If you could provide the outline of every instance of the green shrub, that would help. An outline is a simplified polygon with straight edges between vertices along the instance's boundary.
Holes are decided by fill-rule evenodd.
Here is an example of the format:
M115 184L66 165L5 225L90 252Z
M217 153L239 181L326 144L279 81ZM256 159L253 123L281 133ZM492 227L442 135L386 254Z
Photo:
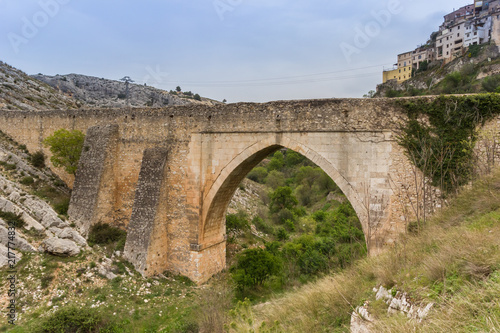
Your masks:
M267 169L263 167L255 167L247 176L247 178L258 183L259 183L263 184L266 177L267 177L268 173Z
M3 161L0 161L0 165L2 165L6 171L13 170L15 170L17 167L17 165L12 163L8 163Z
M102 315L98 309L86 308L78 308L73 306L60 309L42 320L38 326L34 331L34 333L67 333L71 332L80 333L115 332L119 332L117 325L110 321L110 317Z
M281 168L284 166L284 158L283 153L282 153L279 151L277 151L273 156L267 166L267 167L269 171L282 169Z
M54 132L55 133L44 140L44 144L50 147L52 154L51 161L55 167L64 167L65 171L71 174L75 174L82 151L85 136L81 131L75 130L69 131L65 129L61 129Z
M287 209L291 209L297 205L298 201L292 193L292 189L289 187L278 187L270 196L270 212L275 213L286 208Z
M403 96L403 92L401 91L396 90L392 89L389 89L386 93L386 97L390 98L399 97Z
M283 227L279 227L276 234L277 239L281 241L285 241L289 239L289 235Z
M240 290L258 285L260 285L270 277L279 273L281 268L281 263L279 259L269 252L259 248L254 249L249 249L242 252L237 259L236 269L233 275L233 278Z
M45 167L45 156L43 152L42 151L38 151L36 152L30 156L29 160L33 166L40 169Z
M20 181L21 184L24 185L28 185L26 186L34 184L34 180L33 177L29 176L25 176L27 177L23 177Z
M248 230L250 227L250 225L245 213L241 211L237 213L239 214L227 214L226 217L226 228L228 236L230 241L233 241L234 239L240 232Z
M481 84L484 90L488 92L495 92L500 85L500 76L496 75L497 76L491 76L487 77L483 80Z
M7 212L0 210L0 218L2 218L6 223L10 225L14 225L16 227L23 227L25 224L24 220L22 219L21 215L17 215L11 212Z
M89 232L88 241L91 246L95 244L101 245L105 245L117 242L122 239L126 239L126 232L116 227L114 227L108 224L99 223L91 227Z
M58 214L62 215L66 215L69 207L70 199L71 198L63 198L62 201L59 202L54 204L54 209Z
M254 224L257 230L258 230L267 234L274 234L274 228L271 226L265 223L263 219L257 216L252 219L252 224Z
M275 170L271 170L265 180L266 185L274 189L285 185L285 178L283 173L279 171Z

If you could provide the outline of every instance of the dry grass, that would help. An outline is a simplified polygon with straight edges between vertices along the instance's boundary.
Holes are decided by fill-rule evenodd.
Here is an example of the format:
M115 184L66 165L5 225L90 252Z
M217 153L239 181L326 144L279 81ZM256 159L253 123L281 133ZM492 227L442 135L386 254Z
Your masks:
M248 332L251 328L258 332L269 332L259 328L264 321L267 327L277 321L282 332L335 332L348 331L350 315L353 309L369 298L373 287L381 285L408 292L416 303L436 302L436 306L427 319L419 325L403 316L384 317L377 321L377 332L500 332L500 218L500 171L497 170L457 196L451 203L449 208L436 215L419 234L402 239L397 247L383 255L362 260L344 272L326 277L257 308L252 313L244 315L247 320L234 319L232 332Z

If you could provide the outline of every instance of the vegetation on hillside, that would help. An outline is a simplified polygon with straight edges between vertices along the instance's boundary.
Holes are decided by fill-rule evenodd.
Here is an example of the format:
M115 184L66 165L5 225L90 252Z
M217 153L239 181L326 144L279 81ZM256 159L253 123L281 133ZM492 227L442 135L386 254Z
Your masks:
M379 93L366 95L366 97L397 97L429 95L452 94L496 92L500 92L500 75L493 69L500 64L500 58L492 59L485 55L490 49L491 45L472 45L465 54L448 64L444 65L439 61L428 63L421 63L420 69L413 72L412 78L395 88L391 87L387 88L386 83L378 87ZM486 74L491 70L497 74L483 75L485 78L478 78L480 74Z
M249 216L243 211L227 215L226 220L229 242L245 249L233 258L231 252L228 262L234 262L230 270L238 292L238 297L256 299L271 292L280 291L310 281L319 275L346 267L356 259L366 255L366 244L360 223L352 207L340 190L326 173L302 155L291 150L280 150L271 155L249 173L247 177L252 180L264 185L265 190L261 193L262 207L256 216ZM250 225L254 225L263 237L257 237L250 232Z
M65 171L71 174L75 174L77 169L79 160L81 155L85 138L85 134L78 130L73 130L59 129L45 139L44 144L49 147L51 152L53 155L50 159L55 167L63 167Z
M432 101L424 100L402 100L398 102L410 118L403 128L399 143L405 148L410 159L424 174L432 180L433 184L446 193L451 191L464 184L472 178L477 161L474 150L478 137L478 128L487 121L500 114L500 96L496 94L483 94L471 96L441 96Z
M262 306L252 308L249 302L242 302L232 313L232 321L229 325L231 332L344 332L349 330L350 317L353 310L368 301L370 313L376 318L372 328L377 332L473 332L495 332L500 330L500 302L497 296L500 288L500 203L498 190L500 186L500 170L478 181L469 189L462 191L449 207L431 219L419 233L409 234L392 250L381 256L362 259L342 272L327 276L296 291L275 299ZM388 313L387 306L375 300L372 288L380 285L409 294L415 304L435 303L430 315L420 323L410 320L404 315Z

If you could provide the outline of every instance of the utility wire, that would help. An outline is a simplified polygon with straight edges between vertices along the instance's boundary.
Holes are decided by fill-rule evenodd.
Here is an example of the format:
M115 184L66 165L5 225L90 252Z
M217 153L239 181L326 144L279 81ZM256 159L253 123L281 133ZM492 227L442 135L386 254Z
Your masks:
M389 64L382 64L348 69L342 70L311 74L260 79L240 80L201 81L186 81L182 80L174 81L168 81L162 82L168 84L178 84L199 87L241 87L264 86L272 86L287 85L333 81L370 77L377 75L381 75L381 72L361 73L353 73L352 75L338 76L338 74L369 69L377 67L382 67Z

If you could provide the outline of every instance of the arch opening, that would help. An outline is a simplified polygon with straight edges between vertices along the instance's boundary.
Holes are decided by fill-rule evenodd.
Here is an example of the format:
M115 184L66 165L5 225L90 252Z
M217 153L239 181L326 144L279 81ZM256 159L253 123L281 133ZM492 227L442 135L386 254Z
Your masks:
M330 163L313 151L299 144L279 144L273 144L257 149L253 147L249 148L247 154L242 153L230 163L221 174L227 173L218 179L210 191L217 189L208 207L201 230L200 239L204 244L215 244L224 241L224 236L226 232L226 214L233 195L250 172L255 176L255 167L265 168L258 163L272 163L268 157L273 154L284 153L286 159L290 155L297 156L307 162L299 165L295 172L301 167L303 167L301 179L306 182L311 180L305 173L310 172L312 179L322 173L328 180L323 179L324 185L321 202L324 203L324 207L319 208L317 203L308 201L318 199L311 193L307 193L313 184L304 185L290 184L288 176L280 180L279 171L269 172L272 167L267 169L267 179L271 173L270 181L276 182L272 186L275 193L279 187L290 187L292 196L299 196L298 201L290 221L285 222L290 210L277 211L271 212L270 218L278 228L274 231L280 232L284 230L291 233L294 228L300 229L304 233L306 228L295 226L302 220L296 218L303 210L309 220L315 220L325 218L319 213L313 217L313 212L323 210L326 215L339 206L351 207L351 215L354 215L361 230L356 237L362 239L362 245L366 252L366 242L363 232L365 228L362 219L365 214L361 202L350 185ZM326 199L329 182L333 183L331 200L337 203L328 205ZM279 238L275 232L268 240L274 240ZM256 216L247 216L250 221ZM309 230L308 232L316 233L316 230ZM268 162L261 162L267 158ZM318 233L322 232L320 227Z

